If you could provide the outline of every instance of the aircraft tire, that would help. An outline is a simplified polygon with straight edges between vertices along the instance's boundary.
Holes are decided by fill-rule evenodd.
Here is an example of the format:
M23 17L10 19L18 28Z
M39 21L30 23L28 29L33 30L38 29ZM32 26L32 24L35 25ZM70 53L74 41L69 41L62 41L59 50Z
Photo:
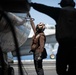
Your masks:
M55 59L55 55L53 54L51 54L50 57L51 59Z

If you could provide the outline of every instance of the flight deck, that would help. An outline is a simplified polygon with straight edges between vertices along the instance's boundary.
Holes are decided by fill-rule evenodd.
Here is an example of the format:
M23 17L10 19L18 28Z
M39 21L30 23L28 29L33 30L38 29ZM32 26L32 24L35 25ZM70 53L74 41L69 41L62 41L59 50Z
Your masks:
M55 64L55 60L43 60L43 65L44 71L44 75L58 75L56 74L56 70L55 67L56 69ZM22 62L23 66L21 67L23 67L23 71L24 75L36 75L36 74L34 66L33 60L23 60ZM14 64L12 65L13 69L14 67L15 75L19 75L19 73L17 61L14 61Z

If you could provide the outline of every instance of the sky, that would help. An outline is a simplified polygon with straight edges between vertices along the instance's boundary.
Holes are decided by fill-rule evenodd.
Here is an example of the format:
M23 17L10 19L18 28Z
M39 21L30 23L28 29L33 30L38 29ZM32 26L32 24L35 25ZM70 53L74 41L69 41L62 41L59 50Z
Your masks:
M33 22L37 25L39 22L42 22L46 24L48 23L49 24L55 25L56 23L53 19L45 14L41 13L37 11L31 7L30 12L30 13L33 19L34 17L35 21ZM31 0L31 2L34 2L44 4L50 6L59 7L61 6L57 3L60 3L61 0ZM76 0L74 0L75 1L76 3Z
M40 22L42 22L46 24L48 23L49 24L55 25L55 21L50 17L45 14L41 13L37 11L31 7L30 12L30 13L33 19L34 18L35 19L34 23L37 24ZM34 2L44 4L50 6L55 6L53 7L57 6L55 7L61 7L57 4L61 1L59 0L31 0L31 2Z

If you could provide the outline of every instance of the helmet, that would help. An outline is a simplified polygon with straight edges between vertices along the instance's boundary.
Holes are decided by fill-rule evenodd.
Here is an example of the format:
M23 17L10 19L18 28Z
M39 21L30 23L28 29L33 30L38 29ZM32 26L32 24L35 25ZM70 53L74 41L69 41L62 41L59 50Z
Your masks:
M37 23L36 30L37 31L41 31L41 32L45 30L45 24L41 22L38 24Z
M75 4L74 0L61 0L61 2L59 4L62 6L60 7L70 6L74 7L75 5Z

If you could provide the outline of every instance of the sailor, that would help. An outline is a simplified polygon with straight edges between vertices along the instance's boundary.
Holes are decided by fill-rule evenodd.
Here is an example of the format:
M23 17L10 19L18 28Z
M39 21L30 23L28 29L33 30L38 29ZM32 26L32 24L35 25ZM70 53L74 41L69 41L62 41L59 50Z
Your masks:
M42 13L46 14L55 20L56 24L56 38L58 42L59 45L56 57L56 71L58 75L76 75L76 57L75 59L76 51L76 9L74 8L75 6L75 2L72 0L61 0L59 4L62 8L57 7L49 6L43 4L35 3L30 3L30 6L34 8L36 10Z
M36 29L35 27L36 31L32 38L31 50L33 53L34 58L34 62L35 68L37 75L44 75L44 72L42 63L43 59L47 57L47 55L46 51L44 47L45 47L46 38L44 32L45 28L45 24L41 22L38 24L37 23Z

